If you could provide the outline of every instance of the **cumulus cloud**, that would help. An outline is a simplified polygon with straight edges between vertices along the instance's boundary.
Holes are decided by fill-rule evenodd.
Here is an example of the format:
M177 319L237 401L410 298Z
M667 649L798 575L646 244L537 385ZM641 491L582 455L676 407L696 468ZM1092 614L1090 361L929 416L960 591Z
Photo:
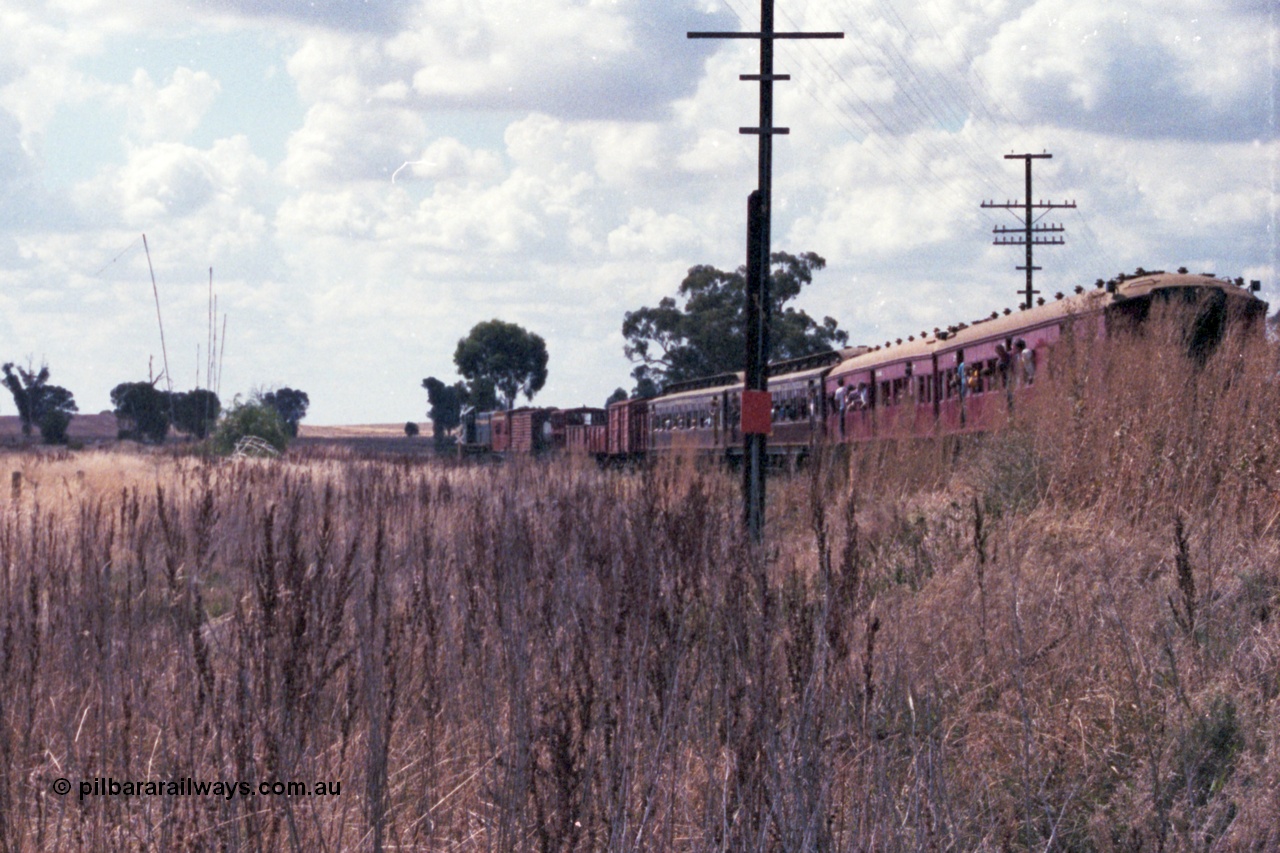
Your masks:
M129 90L120 97L126 100L129 119L128 130L130 137L140 142L166 141L180 141L187 138L198 126L220 91L220 84L208 73L179 66L163 85L157 85L145 70L139 69L134 73Z
M345 99L395 92L424 107L475 110L531 110L572 118L647 118L660 114L672 98L691 89L709 48L683 39L683 31L724 23L726 18L701 12L686 0L667 0L657 3L634 0L585 4L561 0L502 0L485 4L453 2L422 3L405 20L405 28L386 38L330 30L312 35L289 63L305 97Z
M375 104L359 109L351 109L329 101L316 104L308 110L302 127L289 137L287 157L280 170L285 183L306 188L318 182L338 182L350 180L390 179L393 173L419 149L427 136L427 126L421 113L398 107Z
M1185 137L1228 140L1250 139L1266 134L1273 120L1268 104L1278 78L1268 50L1277 35L1274 23L1263 20L1246 4L1215 14L1188 10L1174 15L1166 4L1110 4L1041 0L1001 27L977 65L996 90L1009 95L1016 113L1028 120L1061 123L1128 137Z
M500 177L503 169L502 157L495 151L470 149L455 138L446 137L434 141L412 161L406 161L401 168L408 168L410 177L446 184L469 185L492 182Z
M77 201L85 217L105 223L117 220L142 227L158 220L190 217L215 204L232 206L248 203L258 191L257 185L266 174L265 164L253 155L244 136L217 142L207 151L174 142L162 142L133 150L124 165L106 170L95 179L77 189Z
M401 25L412 7L401 0L309 0L303 3L292 0L197 0L197 6L216 12L229 12L248 19L262 18L351 31L392 32Z
M696 226L686 218L677 214L661 215L650 208L632 210L626 224L611 231L607 239L609 251L613 254L623 256L652 255L668 258L673 252L694 250L699 244Z

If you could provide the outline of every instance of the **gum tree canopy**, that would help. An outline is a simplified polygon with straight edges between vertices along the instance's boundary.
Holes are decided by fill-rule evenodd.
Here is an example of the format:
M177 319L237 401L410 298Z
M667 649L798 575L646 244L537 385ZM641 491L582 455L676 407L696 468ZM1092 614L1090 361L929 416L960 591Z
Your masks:
M461 421L462 408L467 400L467 392L463 383L459 382L452 385L447 385L436 377L423 378L421 385L427 390L429 404L428 417L433 426L433 437L437 446L442 448L447 431L458 426Z
M30 435L33 427L38 428L44 441L50 444L67 443L66 431L72 418L78 410L73 394L65 388L49 383L50 371L46 364L37 369L29 363L27 368L15 367L13 363L5 363L2 368L4 376L0 382L10 391L19 413L23 435Z
M627 358L639 363L632 373L638 390L725 372L742 370L745 366L746 280L745 265L730 273L704 264L691 268L679 287L678 296L685 303L680 307L676 298L664 297L656 307L645 307L626 313L622 327ZM846 345L849 337L830 316L818 323L804 311L788 306L812 280L812 273L825 267L825 259L810 251L797 256L777 251L771 255L771 324L769 361L777 361L811 354Z
M261 396L261 402L274 410L279 416L284 425L288 438L297 438L300 421L305 417L309 404L309 396L304 392L300 390L284 387L266 393Z
M157 444L164 442L169 430L171 421L170 400L166 392L157 389L151 380L117 384L109 394L119 426L119 437L132 439Z
M495 319L480 323L473 327L467 337L460 340L454 355L454 361L459 374L467 380L470 390L489 383L501 395L503 407L513 409L517 395L522 393L529 401L544 385L547 378L548 355L544 339L515 324Z

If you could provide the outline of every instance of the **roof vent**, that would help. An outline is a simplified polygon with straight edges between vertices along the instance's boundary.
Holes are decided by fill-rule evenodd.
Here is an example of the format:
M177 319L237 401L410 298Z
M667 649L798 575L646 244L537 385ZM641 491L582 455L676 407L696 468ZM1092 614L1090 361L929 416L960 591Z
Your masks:
M1179 274L1186 275L1188 272L1188 268L1184 266L1180 266L1182 267L1178 267L1177 272Z
M1037 297L1037 305L1042 306L1046 303L1044 297Z
M1085 288L1081 285L1077 285L1074 289L1075 294L1082 294Z
M1003 314L1006 316L1010 315L1012 313L1012 309L1011 309L1007 307L1003 310Z
M1255 293L1260 292L1261 288L1261 280L1251 280L1249 284L1249 290Z
M1103 289L1105 282L1100 278L1095 281L1095 289Z
M1115 294L1117 290L1117 280L1111 280L1106 283L1105 289L1107 293Z

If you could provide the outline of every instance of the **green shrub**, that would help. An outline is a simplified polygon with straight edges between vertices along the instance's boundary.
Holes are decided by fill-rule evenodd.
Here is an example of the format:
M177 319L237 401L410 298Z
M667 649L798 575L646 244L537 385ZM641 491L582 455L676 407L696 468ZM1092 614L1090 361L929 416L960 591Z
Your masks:
M67 444L67 431L73 415L65 410L53 409L43 413L39 420L39 427L43 442L47 444Z
M214 451L221 454L231 454L240 440L247 436L256 436L282 452L288 444L288 436L284 422L273 408L263 403L251 402L234 404L219 423L213 438Z

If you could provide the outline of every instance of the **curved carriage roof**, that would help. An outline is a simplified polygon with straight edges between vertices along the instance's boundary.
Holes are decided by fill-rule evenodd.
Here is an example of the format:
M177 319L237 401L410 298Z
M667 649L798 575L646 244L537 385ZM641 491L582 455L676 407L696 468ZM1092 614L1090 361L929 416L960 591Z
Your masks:
M672 392L662 394L649 400L653 404L673 404L694 401L709 401L718 394L736 389L741 389L744 379L744 374L740 372L735 374L721 374L718 381L714 384L689 388L683 383Z
M769 367L770 385L825 375L835 378L857 371L905 361L928 358L937 352L948 352L970 345L998 338L1014 338L1045 326L1059 323L1066 317L1094 315L1112 306L1163 291L1213 288L1243 302L1262 303L1251 292L1228 279L1202 274L1171 273L1157 271L1122 278L1114 283L1114 291L1100 288L1069 295L1029 308L1000 313L946 330L936 330L921 338L888 345L846 347L838 352L773 364ZM740 371L673 385L667 392L650 400L655 403L670 403L709 398L717 393L742 387L744 375Z
M1070 295L1030 308L992 316L966 324L961 324L953 330L936 330L922 339L878 347L843 361L831 370L830 376L835 377L881 365L928 357L935 352L945 352L995 338L1013 338L1072 316L1088 316L1129 300L1149 296L1156 291L1187 290L1214 288L1240 299L1256 301L1256 297L1244 288L1227 280L1212 276L1180 273L1152 272L1118 281L1113 292L1101 288Z

